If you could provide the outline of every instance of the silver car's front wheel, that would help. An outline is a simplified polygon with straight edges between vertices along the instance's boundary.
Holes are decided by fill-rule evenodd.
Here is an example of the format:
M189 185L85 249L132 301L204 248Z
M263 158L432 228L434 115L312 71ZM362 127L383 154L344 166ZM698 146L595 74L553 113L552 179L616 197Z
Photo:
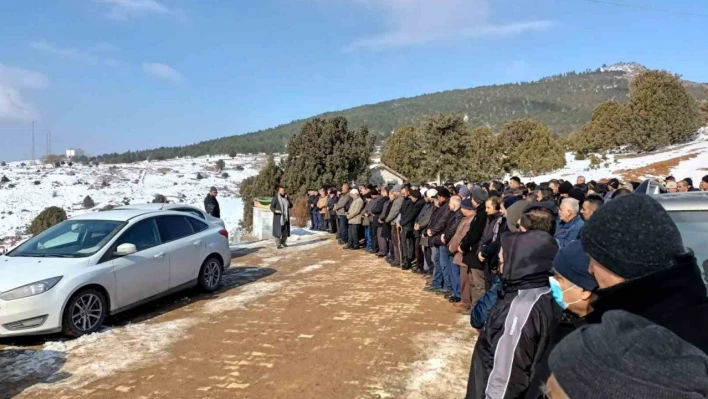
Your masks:
M202 289L208 292L214 292L220 287L223 275L223 266L221 261L215 257L210 257L202 265L199 276L199 284Z
M98 290L89 288L80 291L73 296L67 304L63 320L63 330L65 334L76 337L83 335L92 333L97 331L103 323L107 314L107 308L105 296Z

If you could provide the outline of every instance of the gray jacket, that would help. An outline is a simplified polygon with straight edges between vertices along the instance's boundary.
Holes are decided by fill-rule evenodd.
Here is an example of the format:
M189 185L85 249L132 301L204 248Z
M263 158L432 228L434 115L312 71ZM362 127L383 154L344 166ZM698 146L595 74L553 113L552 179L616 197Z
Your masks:
M348 224L353 225L358 225L362 224L362 217L364 206L364 202L361 196L353 199L349 208L346 215L348 220Z
M385 220L386 223L390 223L393 224L397 218L399 216L404 199L402 196L400 196L397 198L392 202L390 210L386 219Z
M350 206L352 199L352 198L348 192L347 194L345 194L341 195L337 203L334 208L335 210L337 215L342 216L346 216L349 204Z

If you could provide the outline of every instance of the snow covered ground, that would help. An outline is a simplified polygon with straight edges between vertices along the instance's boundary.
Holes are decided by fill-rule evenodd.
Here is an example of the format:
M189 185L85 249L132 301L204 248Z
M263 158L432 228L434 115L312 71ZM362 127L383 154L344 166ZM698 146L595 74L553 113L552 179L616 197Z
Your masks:
M92 167L75 164L71 166L65 165L58 168L51 165L33 164L29 161L9 163L5 166L0 166L0 175L8 178L10 182L0 183L0 238L23 235L34 217L49 206L57 206L65 209L69 217L83 213L97 211L108 205L116 206L151 202L156 194L165 195L170 202L188 204L203 208L203 200L212 185L218 188L222 218L231 233L237 228L243 214L243 205L238 195L240 182L247 177L255 175L266 161L266 156L244 155L232 159L227 156L214 156L145 162L131 164L103 165ZM96 204L92 209L84 209L82 202L88 194ZM223 172L217 172L215 162L222 158L227 166ZM197 173L205 178L197 180ZM224 171L229 177L221 177Z
M674 145L651 153L639 155L635 154L607 154L607 160L602 162L599 168L590 170L590 160L575 160L573 153L566 153L566 168L538 176L523 176L524 181L544 182L554 178L562 178L575 183L575 177L583 175L587 181L615 177L629 181L641 181L645 178L663 178L671 174L679 180L688 177L692 178L696 188L704 175L708 175L708 126L700 130L695 139L685 144Z

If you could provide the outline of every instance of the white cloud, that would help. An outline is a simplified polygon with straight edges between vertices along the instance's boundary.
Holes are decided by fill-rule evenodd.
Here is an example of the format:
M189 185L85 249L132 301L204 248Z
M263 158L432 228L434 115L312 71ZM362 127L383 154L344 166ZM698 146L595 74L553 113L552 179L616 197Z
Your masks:
M29 43L31 48L48 53L68 60L94 66L100 65L104 66L115 67L119 64L115 59L97 56L91 53L78 50L73 48L61 47L46 41L38 41Z
M165 64L159 63L143 63L142 68L145 73L150 76L156 78L166 80L173 83L178 84L182 83L184 79L182 74L170 66Z
M548 21L541 20L501 23L492 22L490 0L347 0L360 4L373 7L383 12L387 28L383 33L356 41L346 46L344 51L354 51L362 49L377 50L394 47L418 45L447 40L472 39L506 37L532 31L546 30L552 24Z
M133 18L138 18L153 14L162 15L171 15L180 16L184 14L179 10L169 8L156 0L93 0L95 1L104 4L108 7L107 17L118 20L127 20Z
M23 99L22 90L27 89L43 89L49 85L49 81L43 74L36 72L23 69L10 67L0 64L0 120L5 119L11 119L28 120L37 116L37 111L35 107Z

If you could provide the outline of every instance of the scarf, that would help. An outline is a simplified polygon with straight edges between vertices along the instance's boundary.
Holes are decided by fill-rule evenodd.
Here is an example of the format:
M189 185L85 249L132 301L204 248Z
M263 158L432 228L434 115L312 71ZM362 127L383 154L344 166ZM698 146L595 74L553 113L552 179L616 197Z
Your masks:
M281 218L280 222L281 226L284 226L287 221L289 221L289 215L288 200L284 197L278 194L277 199L278 197L278 202L281 208Z

